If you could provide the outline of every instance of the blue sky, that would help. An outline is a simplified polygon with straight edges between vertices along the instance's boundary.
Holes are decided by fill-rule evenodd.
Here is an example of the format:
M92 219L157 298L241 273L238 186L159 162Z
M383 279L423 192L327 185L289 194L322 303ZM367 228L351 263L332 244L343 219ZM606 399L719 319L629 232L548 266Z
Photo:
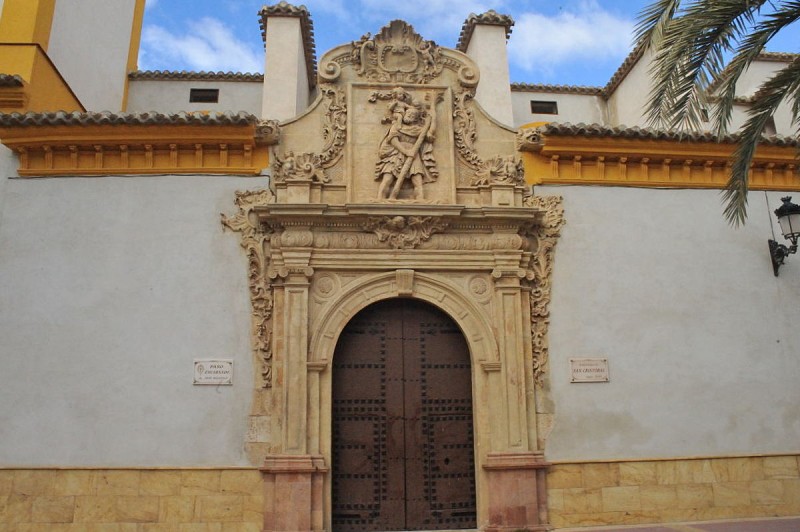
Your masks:
M410 22L421 35L443 46L455 47L463 22L470 13L481 13L491 9L512 16L516 22L508 45L512 81L521 82L603 86L631 49L631 34L638 12L651 0L306 0L305 4L312 15L318 57L334 46L357 39L366 32L375 33L390 20L400 18ZM264 0L147 0L139 62L139 69L263 72L263 48L257 13ZM800 27L791 27L771 43L770 50L800 52Z

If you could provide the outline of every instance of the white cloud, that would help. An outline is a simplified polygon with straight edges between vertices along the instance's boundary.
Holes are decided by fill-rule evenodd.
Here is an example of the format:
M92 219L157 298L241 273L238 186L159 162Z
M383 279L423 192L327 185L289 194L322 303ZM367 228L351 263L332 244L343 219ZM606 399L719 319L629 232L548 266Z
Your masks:
M461 26L470 13L483 13L491 9L504 13L503 8L506 2L502 0L403 0L395 2L387 2L383 0L362 0L361 5L368 17L382 25L393 19L401 19L409 21L419 33L428 39L433 39L442 44L449 46L455 46Z
M215 18L206 17L198 20L188 22L188 33L181 35L175 34L160 26L154 25L144 26L142 37L142 49L140 55L141 69L184 69L189 70L259 72L263 67L263 57L257 52L235 36L229 27Z
M158 0L146 0L145 5L145 9L152 9L158 2Z
M534 12L528 12L518 15L509 47L510 61L526 71L549 74L556 65L578 60L604 60L624 57L631 50L631 37L635 22L631 19L621 18L603 10L595 1L588 1L581 4L576 12L563 11L553 17Z

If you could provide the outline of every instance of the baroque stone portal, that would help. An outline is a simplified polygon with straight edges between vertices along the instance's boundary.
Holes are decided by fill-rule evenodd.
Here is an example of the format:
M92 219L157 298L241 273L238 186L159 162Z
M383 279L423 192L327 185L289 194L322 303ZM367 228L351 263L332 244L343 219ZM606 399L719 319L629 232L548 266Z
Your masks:
M265 530L330 530L332 519L332 461L335 443L332 431L332 363L341 332L358 313L374 303L410 298L432 305L449 316L463 335L470 361L476 524L484 530L547 529L543 447L551 416L542 385L547 377L547 333L552 263L563 215L560 198L531 196L516 151L516 133L488 118L472 99L479 77L475 64L465 55L424 40L407 23L395 20L377 34L329 51L320 62L318 99L307 112L280 125L280 142L273 146L271 188L236 194L237 214L222 217L225 226L240 233L247 258L253 314L253 353L259 369L246 448L252 460L263 467L267 498ZM290 505L282 502L286 493L293 493Z

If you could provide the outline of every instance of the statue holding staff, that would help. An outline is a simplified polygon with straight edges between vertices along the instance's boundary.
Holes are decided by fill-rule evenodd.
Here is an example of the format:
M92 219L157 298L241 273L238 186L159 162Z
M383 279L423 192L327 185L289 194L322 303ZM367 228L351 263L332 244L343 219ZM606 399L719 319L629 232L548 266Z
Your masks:
M380 181L378 192L378 199L397 199L406 179L410 180L414 189L414 198L419 200L424 199L423 184L435 181L438 177L433 151L436 121L434 96L430 93L426 94L425 101L415 100L408 92L401 88L396 88L391 93L392 103L389 107L387 115L381 122L391 124L380 144L378 153L379 159L376 165L376 180Z

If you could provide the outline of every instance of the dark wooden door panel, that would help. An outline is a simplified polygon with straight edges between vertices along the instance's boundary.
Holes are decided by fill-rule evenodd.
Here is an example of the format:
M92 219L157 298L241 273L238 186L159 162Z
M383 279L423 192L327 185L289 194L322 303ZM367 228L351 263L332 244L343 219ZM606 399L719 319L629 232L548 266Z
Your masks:
M336 531L375 530L421 530L471 528L476 527L470 366L468 349L462 333L448 316L431 306L414 300L392 300L370 306L352 320L341 334L333 365L333 526Z

